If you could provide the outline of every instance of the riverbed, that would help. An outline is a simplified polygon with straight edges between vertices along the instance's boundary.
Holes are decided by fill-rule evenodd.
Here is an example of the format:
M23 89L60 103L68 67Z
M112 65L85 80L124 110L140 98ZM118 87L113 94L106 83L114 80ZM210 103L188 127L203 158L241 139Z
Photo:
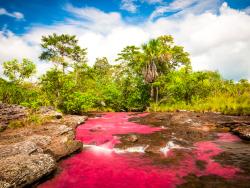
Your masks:
M83 151L59 162L60 169L54 177L39 185L40 188L84 188L157 188L192 187L249 187L250 177L250 149L249 141L244 141L224 128L218 128L209 121L201 121L199 116L193 117L172 116L169 120L167 115L162 114L153 116L149 119L150 114L146 113L106 113L90 118L83 124L78 127L76 131L76 139L83 143Z

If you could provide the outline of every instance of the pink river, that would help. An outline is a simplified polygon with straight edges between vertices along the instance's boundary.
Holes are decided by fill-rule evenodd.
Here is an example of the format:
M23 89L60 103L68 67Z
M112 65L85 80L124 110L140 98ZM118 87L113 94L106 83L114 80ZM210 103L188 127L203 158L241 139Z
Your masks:
M175 187L185 182L184 178L189 174L193 174L197 176L212 175L216 175L227 179L234 178L239 169L232 166L223 166L212 159L223 151L215 142L211 141L196 142L187 156L176 164L172 165L155 165L153 159L146 157L143 151L139 152L125 152L119 151L114 147L119 142L119 135L132 133L143 134L150 134L156 131L161 131L161 128L141 125L127 120L131 117L131 113L108 113L100 117L94 118L90 118L82 125L77 128L77 132L76 139L82 141L84 145L84 150L80 153L60 162L61 171L52 179L38 186L41 188L170 188ZM220 133L217 141L226 142L237 142L238 138L228 133ZM197 160L206 162L205 170L198 168L196 164ZM170 149L165 157L175 156L175 151ZM144 113L136 116L148 115Z

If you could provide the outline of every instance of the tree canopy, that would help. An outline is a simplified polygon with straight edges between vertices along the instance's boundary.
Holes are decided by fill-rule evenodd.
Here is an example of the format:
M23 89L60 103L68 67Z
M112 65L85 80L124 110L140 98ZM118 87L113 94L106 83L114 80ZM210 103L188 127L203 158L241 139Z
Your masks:
M58 35L54 33L54 34L42 37L41 47L43 48L43 52L41 54L39 58L43 60L49 61L54 63L57 69L59 65L64 73L65 69L69 67L69 66L75 68L81 66L86 63L86 53L87 53L85 48L81 48L78 44L78 41L74 35L70 35L66 34Z
M25 81L35 73L36 67L34 63L28 59L24 59L20 62L16 59L9 61L3 63L3 73L9 80L0 79L0 101L10 103L21 104L28 107L37 108L41 106L53 106L65 113L76 114L80 114L89 111L170 111L179 109L183 109L201 111L218 111L227 114L239 114L250 115L250 85L247 79L242 79L238 82L223 79L219 73L215 71L193 71L189 55L182 46L176 45L172 36L166 35L150 40L140 46L127 46L117 55L116 64L112 65L106 57L98 57L93 66L88 65L86 56L88 50L79 46L76 36L65 34L51 34L53 35L43 36L41 42L42 52L39 58L47 63L54 63L54 67L49 70L38 78L35 83Z
M3 70L4 68L3 74L8 77L10 81L22 82L23 81L28 78L29 78L36 73L36 68L35 64L31 61L27 59L23 59L22 62L20 62L16 59L12 59L14 60L4 62L3 65Z

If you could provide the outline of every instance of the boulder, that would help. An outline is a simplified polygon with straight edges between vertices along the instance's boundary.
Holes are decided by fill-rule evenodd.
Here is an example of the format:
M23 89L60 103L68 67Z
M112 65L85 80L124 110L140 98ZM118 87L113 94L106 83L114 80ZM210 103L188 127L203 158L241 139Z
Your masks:
M6 145L0 145L0 159L7 157L12 156L19 154L30 154L38 152L43 152L43 149L47 147L46 146L50 144L51 140L51 137L47 136L38 135L34 135L26 138L25 141L20 142L12 144Z
M84 123L87 118L86 116L66 115L62 117L62 114L49 107L42 107L37 113L43 117L54 117L53 119L49 118L46 122L39 126L31 126L31 125L19 127L14 129L9 128L2 132L0 130L0 188L15 187L26 187L31 185L45 176L53 172L56 168L56 161L73 153L81 150L83 146L81 142L75 140L75 128L80 124ZM0 123L1 127L7 127L8 123L13 120L22 120L28 116L28 109L17 105L0 104Z
M62 113L58 112L52 107L41 107L38 112L39 113L43 115L43 116L47 116L52 117L57 119L61 119L63 117Z
M87 116L70 115L69 115L65 116L64 116L63 120L65 124L66 123L69 127L70 125L73 129L74 128L79 125L83 124L87 119Z
M232 128L232 132L236 134L243 139L248 140L250 140L250 126L248 125L242 125L237 127L233 129Z
M25 117L26 117L27 113L27 108L17 105L13 105L2 103L0 103L0 131L6 129L9 122L14 120L21 119Z
M30 141L22 141L24 142L14 143L16 144L6 145L0 146L0 159L19 154L30 154L37 151L39 149L36 144Z
M83 147L81 142L75 140L75 136L74 131L72 128L65 125L58 125L53 127L56 128L51 132L52 140L50 145L46 146L46 150L50 151L56 159L57 160L58 160L63 157L67 156L76 151L78 151L82 149L82 147Z
M56 163L55 161L50 155L46 154L38 154L32 155L22 154L18 154L20 155L11 156L4 159L0 160L0 183L0 187L7 187L11 184L11 187L23 187L31 184L38 180L42 177L48 175L53 172L56 168Z

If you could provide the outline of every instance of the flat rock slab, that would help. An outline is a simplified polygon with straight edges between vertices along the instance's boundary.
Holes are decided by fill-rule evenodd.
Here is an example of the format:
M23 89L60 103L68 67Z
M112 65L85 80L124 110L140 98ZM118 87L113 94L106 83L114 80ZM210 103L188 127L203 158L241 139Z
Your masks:
M6 129L0 132L0 188L15 187L23 187L28 186L54 171L57 166L56 161L62 158L82 149L82 143L75 140L75 128L80 124L84 123L87 118L86 116L68 115L63 116L53 109L47 108L41 109L39 112L41 116L46 118L48 116L52 118L47 122L40 126L26 126L14 129L12 128L7 128L10 120L20 120L27 115L27 109L17 105L11 105L0 103L0 124L5 126Z
M1 171L0 180L0 187L8 187L9 184L13 187L23 187L31 184L42 177L51 173L56 169L56 161L50 155L46 154L38 154L32 155L21 154L9 157L8 157L0 161L0 173Z

